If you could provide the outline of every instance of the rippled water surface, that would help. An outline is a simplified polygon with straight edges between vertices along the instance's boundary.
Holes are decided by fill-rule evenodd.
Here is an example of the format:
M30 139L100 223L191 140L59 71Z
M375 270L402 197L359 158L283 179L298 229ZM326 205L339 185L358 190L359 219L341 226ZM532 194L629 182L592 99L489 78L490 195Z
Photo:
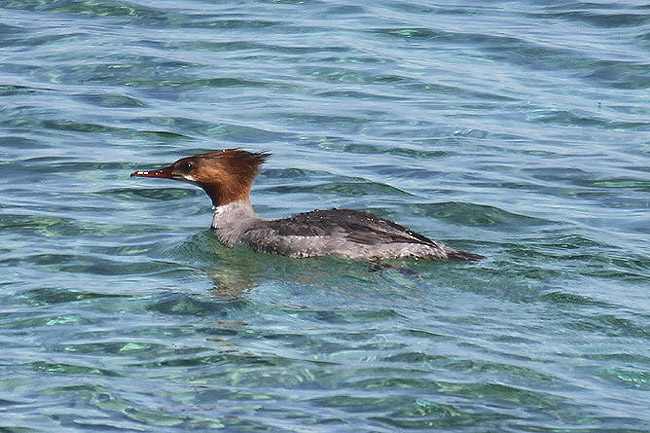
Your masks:
M192 431L339 432L451 431L467 432L648 432L650 421L650 5L643 2L506 1L301 1L5 0L0 9L0 432ZM260 216L271 218L316 208L349 207L373 211L456 247L488 256L478 263L402 262L424 278L335 258L297 260L222 247L210 234L211 205L200 189L168 181L128 178L132 170L163 166L183 156L235 146L274 153L255 184L253 201Z

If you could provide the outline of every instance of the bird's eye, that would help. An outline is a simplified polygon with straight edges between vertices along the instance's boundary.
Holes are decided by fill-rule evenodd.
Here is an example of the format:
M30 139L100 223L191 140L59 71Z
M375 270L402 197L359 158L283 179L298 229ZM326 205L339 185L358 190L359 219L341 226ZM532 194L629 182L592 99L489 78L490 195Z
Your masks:
M188 172L192 170L193 168L193 164L189 162L187 164L186 162L183 168L185 172Z

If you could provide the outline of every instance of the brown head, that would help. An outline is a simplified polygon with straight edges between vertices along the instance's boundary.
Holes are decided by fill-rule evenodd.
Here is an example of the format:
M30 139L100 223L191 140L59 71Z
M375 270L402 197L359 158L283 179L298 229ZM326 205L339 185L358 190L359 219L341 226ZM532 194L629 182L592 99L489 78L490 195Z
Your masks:
M270 154L265 152L253 153L238 149L228 149L219 151L211 152L181 159L162 169L132 172L131 176L174 179L184 181L195 184L203 188L210 197L214 206L224 205L235 201L248 200L255 176L258 174L261 165Z

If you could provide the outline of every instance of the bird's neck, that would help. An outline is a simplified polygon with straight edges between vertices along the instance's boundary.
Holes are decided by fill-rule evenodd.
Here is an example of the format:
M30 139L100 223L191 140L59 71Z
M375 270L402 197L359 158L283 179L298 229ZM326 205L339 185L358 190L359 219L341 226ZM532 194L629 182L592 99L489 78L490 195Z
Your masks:
M233 246L241 243L242 237L246 229L261 219L255 213L251 204L250 200L241 200L214 207L214 215L211 227L221 242L229 246Z

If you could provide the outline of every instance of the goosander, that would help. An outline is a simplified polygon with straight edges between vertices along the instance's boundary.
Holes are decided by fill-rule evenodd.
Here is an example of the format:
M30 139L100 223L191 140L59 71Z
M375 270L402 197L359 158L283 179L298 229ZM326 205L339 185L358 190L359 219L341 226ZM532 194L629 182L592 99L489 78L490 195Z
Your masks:
M453 259L466 261L483 259L483 256L454 249L426 237L396 223L363 211L346 209L315 210L276 220L266 220L256 216L250 201L251 188L262 164L270 154L265 152L254 153L238 149L226 149L183 158L162 169L135 171L130 176L172 179L188 182L202 188L212 200L214 215L211 228L221 243L230 247L245 246L259 252L273 253L296 258L327 255L336 255L348 258L370 260L404 258L408 257L435 260Z

